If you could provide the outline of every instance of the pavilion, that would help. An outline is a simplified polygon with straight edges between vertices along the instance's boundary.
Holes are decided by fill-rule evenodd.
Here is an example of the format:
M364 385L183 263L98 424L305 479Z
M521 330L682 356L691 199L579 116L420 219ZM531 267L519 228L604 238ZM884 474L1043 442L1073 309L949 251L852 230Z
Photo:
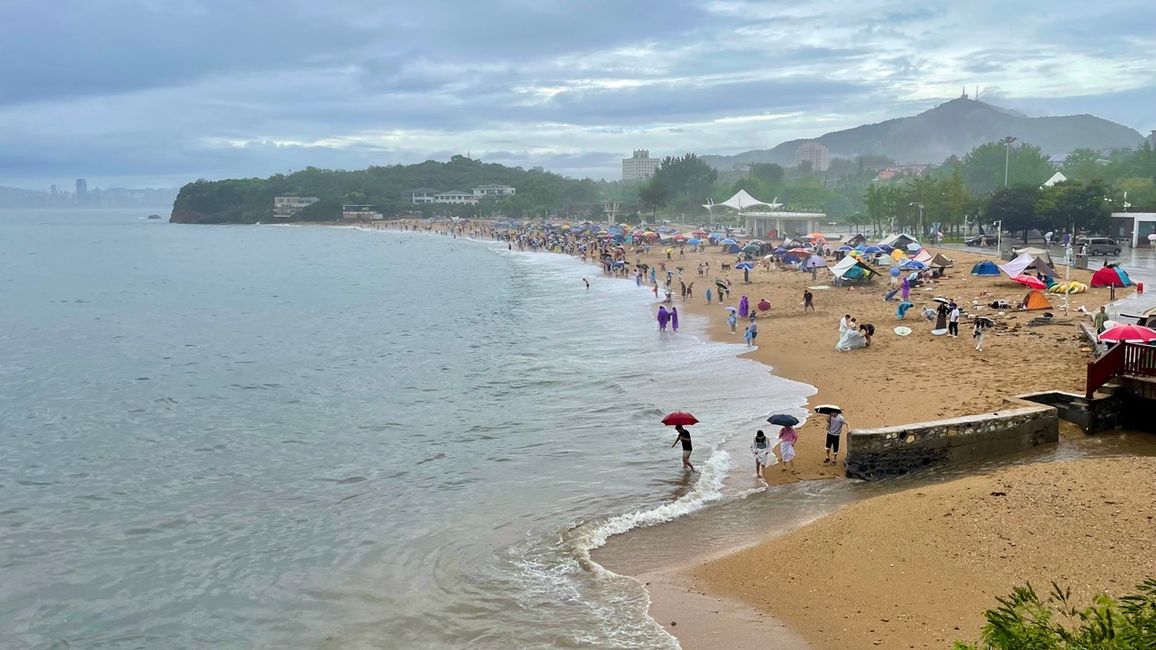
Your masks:
M745 190L740 190L726 201L721 203L709 203L702 206L711 211L717 207L725 207L735 210L741 222L745 217L747 233L750 237L772 239L793 236L801 236L821 230L826 221L826 213L781 211L782 203L777 203L777 198L771 202L762 201L754 197Z

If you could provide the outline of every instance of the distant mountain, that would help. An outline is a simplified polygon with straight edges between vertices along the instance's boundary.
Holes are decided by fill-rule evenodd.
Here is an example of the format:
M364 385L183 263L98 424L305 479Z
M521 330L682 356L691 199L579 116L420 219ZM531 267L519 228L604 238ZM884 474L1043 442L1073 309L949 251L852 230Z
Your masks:
M1057 117L1029 117L976 100L959 97L916 115L824 134L818 138L785 142L769 150L754 150L730 156L701 156L706 162L722 170L729 170L734 163L771 162L786 166L792 165L795 149L805 142L818 142L828 147L832 157L851 157L870 154L886 156L900 162L923 163L939 163L952 155L962 156L976 146L1011 135L1024 142L1038 146L1048 155L1066 154L1079 147L1099 150L1136 147L1144 138L1137 130L1088 114Z

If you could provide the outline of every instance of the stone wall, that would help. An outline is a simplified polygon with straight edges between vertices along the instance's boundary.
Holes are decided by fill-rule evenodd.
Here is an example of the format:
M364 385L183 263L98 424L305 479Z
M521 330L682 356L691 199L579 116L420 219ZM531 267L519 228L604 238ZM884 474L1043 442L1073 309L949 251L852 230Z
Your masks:
M956 463L1020 451L1042 444L1058 442L1058 412L1056 407L1019 400L1009 400L1011 407L994 413L915 423L883 428L854 430L848 435L846 473L847 477L870 480L900 475L928 467Z

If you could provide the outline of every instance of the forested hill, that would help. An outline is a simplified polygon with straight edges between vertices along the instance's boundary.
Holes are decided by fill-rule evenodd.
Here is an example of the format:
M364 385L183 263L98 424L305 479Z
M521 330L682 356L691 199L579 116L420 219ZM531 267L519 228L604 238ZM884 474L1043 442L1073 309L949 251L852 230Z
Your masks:
M719 169L730 169L733 164L756 162L792 165L795 151L804 142L818 142L828 147L832 157L854 158L863 155L880 155L899 162L938 163L951 156L962 156L974 147L1012 135L1020 142L1035 145L1048 155L1065 155L1077 149L1107 150L1135 148L1144 137L1134 129L1091 115L1044 117L1028 117L974 99L958 98L914 116L900 118L829 133L809 140L791 140L768 150L753 150L731 156L703 156L706 162Z
M320 201L297 213L292 221L322 221L339 219L342 204L369 204L388 217L420 209L411 203L408 191L419 188L430 188L440 192L455 190L470 191L474 186L497 183L515 187L517 195L499 200L485 198L480 205L437 206L444 211L478 214L499 211L506 215L521 216L525 214L563 211L574 212L597 204L601 198L600 184L590 180L574 180L536 168L529 170L482 162L456 155L448 162L427 161L419 164L376 167L358 171L339 171L310 168L288 175L276 175L266 179L253 178L193 182L182 187L175 202L170 221L174 223L251 223L272 221L273 197L291 195L317 197Z

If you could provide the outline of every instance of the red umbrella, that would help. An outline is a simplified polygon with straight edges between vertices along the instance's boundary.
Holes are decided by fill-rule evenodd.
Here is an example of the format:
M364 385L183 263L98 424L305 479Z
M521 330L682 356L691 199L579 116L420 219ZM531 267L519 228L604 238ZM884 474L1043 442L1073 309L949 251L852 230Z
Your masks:
M662 419L662 423L667 426L680 425L693 425L699 422L690 412L675 411L667 415Z
M1156 329L1154 329L1143 326L1131 324L1124 324L1115 326L1106 330L1099 335L1099 340L1104 341L1142 343L1147 343L1152 341L1156 341Z
M763 299L757 304L758 311L767 311L771 309L771 304L767 300Z
M1046 289L1047 285L1041 280L1035 277L1021 274L1010 278L1012 280L1033 289L1042 290Z
M794 248L789 250L786 252L793 253L806 253L810 252L802 248Z

